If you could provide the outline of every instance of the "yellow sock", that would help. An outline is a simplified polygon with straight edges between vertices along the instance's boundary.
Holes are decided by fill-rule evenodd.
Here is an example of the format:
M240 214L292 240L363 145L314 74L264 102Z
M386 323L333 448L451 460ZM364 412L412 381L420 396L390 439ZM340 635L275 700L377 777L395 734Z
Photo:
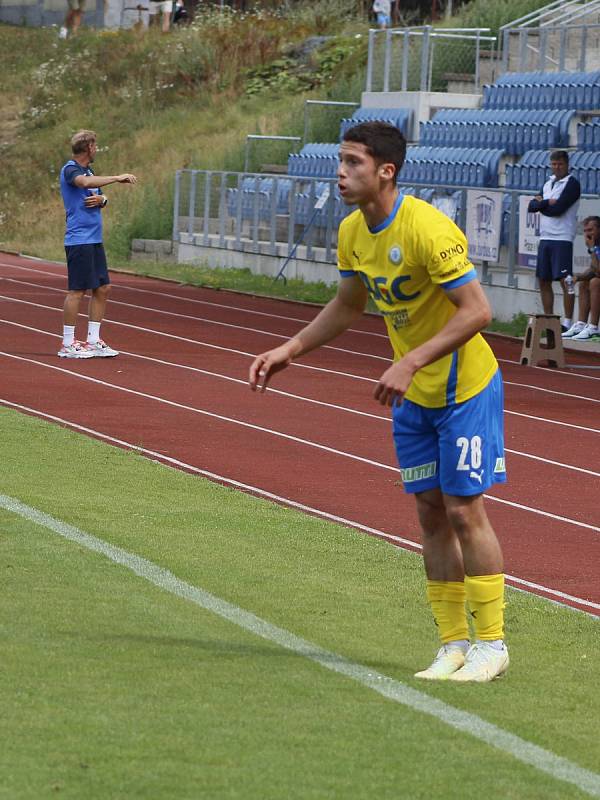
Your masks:
M432 609L434 618L442 643L460 640L469 640L469 635L465 604L465 587L463 582L454 582L427 580L427 597Z
M476 638L482 640L495 640L504 638L504 574L499 574L480 576L466 576L464 581L467 603L472 615Z

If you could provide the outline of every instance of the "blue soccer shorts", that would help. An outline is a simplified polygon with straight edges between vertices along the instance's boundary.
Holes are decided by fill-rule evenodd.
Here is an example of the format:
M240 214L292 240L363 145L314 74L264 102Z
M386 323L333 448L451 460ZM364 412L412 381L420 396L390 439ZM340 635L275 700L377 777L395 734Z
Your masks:
M568 275L572 275L573 253L573 243L566 241L540 240L538 248L536 267L536 276L540 279L548 281L557 281L563 279Z
M503 385L499 369L484 390L469 400L442 408L427 408L406 400L393 406L393 432L397 455L405 491L409 493L421 492L440 487L444 494L456 496L470 496L482 493L493 484L506 482L503 425Z
M68 290L93 290L110 283L105 252L102 243L65 246L68 276Z

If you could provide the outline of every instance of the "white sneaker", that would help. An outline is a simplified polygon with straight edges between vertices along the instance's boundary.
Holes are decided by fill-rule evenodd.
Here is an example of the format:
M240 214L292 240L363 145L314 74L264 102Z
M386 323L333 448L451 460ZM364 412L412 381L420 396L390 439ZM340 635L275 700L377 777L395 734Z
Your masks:
M82 345L92 357L113 357L119 355L119 351L117 351L108 346L103 340L99 340L93 343L87 342Z
M583 331L586 326L584 322L579 321L572 324L571 327L562 333L562 338L573 338L582 331Z
M504 674L508 668L509 664L508 651L504 643L501 649L497 649L488 642L484 641L478 641L470 647L466 655L464 666L449 676L448 680L460 682L488 682Z
M75 340L73 343L67 346L63 345L57 355L62 358L75 358L80 359L93 357L93 353L88 350L83 343Z
M59 38L62 39L67 39L68 35L68 29L64 26L60 28L59 33Z
M460 645L444 644L439 650L432 664L425 670L415 673L416 678L431 680L444 680L448 678L465 664L465 652Z
M599 335L598 327L590 324L586 324L579 333L570 338L574 339L572 340L583 341L590 340Z

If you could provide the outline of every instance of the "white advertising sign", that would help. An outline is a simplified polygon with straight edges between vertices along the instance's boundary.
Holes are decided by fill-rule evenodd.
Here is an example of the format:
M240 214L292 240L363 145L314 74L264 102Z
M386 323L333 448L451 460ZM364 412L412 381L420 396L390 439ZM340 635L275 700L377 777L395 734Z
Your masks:
M519 231L518 254L517 262L519 266L531 267L535 268L536 264L539 239L539 232L540 214L536 213L528 212L527 208L532 198L531 196L519 196Z
M502 217L502 205L503 193L491 190L467 190L466 234L469 245L469 256L471 260L497 262L499 258L500 240Z

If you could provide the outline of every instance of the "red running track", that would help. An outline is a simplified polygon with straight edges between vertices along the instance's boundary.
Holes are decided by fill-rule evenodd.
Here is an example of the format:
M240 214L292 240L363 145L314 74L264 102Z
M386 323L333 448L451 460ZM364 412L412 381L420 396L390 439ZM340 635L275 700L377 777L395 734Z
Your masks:
M316 513L337 518L406 547L420 549L414 501L399 489L388 412L372 400L373 385L389 361L390 350L380 318L366 315L355 328L277 376L266 395L252 394L245 384L251 356L282 341L316 314L309 306L116 274L103 336L123 353L118 359L58 360L65 281L64 266L0 253L0 316L2 380L0 403L67 424L123 446L139 447L150 456L211 477ZM600 359L593 355L569 354L569 368L563 371L519 366L519 343L493 336L489 339L500 361L506 385L506 441L509 482L488 492L488 512L504 548L508 582L600 617L600 522L597 502L600 473Z

